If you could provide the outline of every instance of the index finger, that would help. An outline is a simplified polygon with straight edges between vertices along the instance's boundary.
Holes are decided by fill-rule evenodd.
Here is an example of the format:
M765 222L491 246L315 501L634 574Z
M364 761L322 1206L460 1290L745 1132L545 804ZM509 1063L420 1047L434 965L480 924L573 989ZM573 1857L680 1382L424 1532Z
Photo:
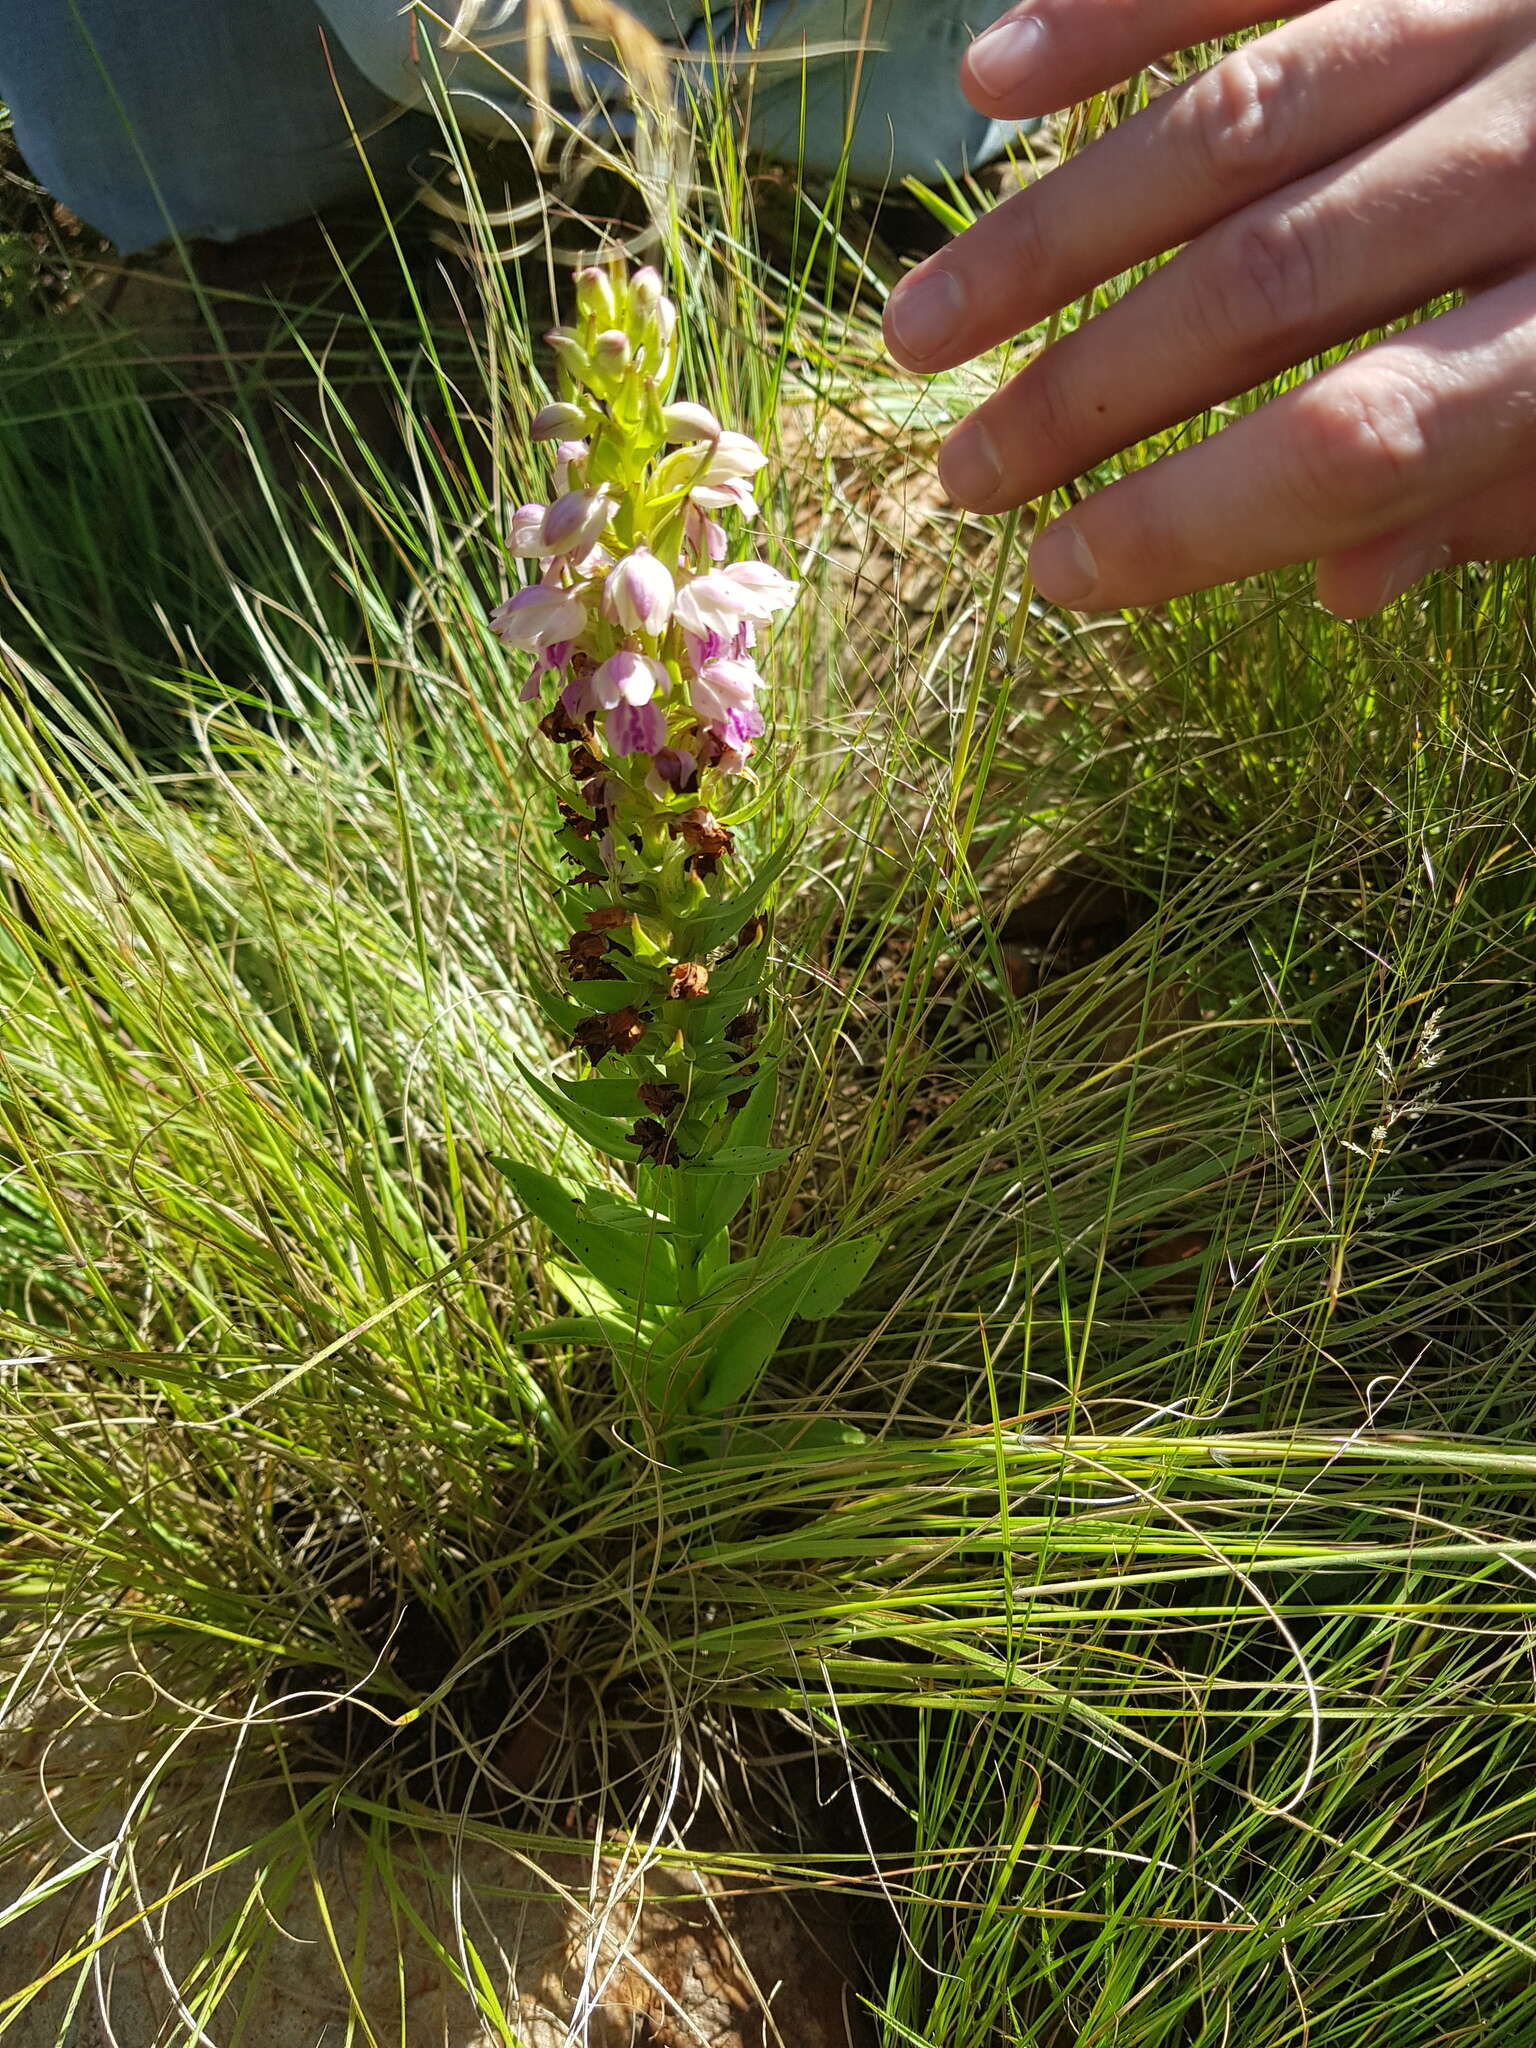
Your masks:
M1241 47L994 210L902 281L887 304L886 341L899 364L925 374L952 367L1022 331L1116 275L1189 240L1239 209L1349 154L1439 100L1479 69L1497 47L1500 30L1494 15L1467 14L1438 0L1404 0L1384 11L1378 0L1334 0L1326 9Z
M1119 83L1174 51L1217 40L1273 20L1308 13L1315 0L1284 8L1254 9L1238 0L1179 0L1173 7L1143 0L1026 0L974 39L961 65L961 84L975 108L998 119L1021 118L1059 111Z

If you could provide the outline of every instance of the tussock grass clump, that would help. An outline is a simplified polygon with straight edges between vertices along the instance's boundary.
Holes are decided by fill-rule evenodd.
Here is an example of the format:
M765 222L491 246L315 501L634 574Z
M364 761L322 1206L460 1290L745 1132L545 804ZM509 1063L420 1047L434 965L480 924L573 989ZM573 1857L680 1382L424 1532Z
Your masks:
M758 250L743 178L728 165L711 209L668 230L693 385L793 452L771 512L808 594L777 646L763 836L797 834L773 962L784 1026L781 1149L738 1227L744 1254L796 1228L882 1238L882 1257L837 1314L792 1328L753 1411L779 1432L672 1461L601 1347L526 1342L559 1308L547 1235L516 1204L498 1158L605 1177L525 1080L556 1053L533 1000L565 935L549 912L545 769L487 620L540 382L518 275L478 243L434 288L463 318L376 329L368 432L296 322L291 473L279 477L235 407L201 417L108 349L50 370L94 487L67 509L24 414L0 420L0 498L16 606L6 628L0 822L0 1521L8 1724L77 1728L14 1753L55 1804L8 1812L9 1930L27 1930L71 1886L83 1901L73 1944L1 1981L0 2028L68 1985L92 2000L130 1937L174 1952L181 2039L249 2037L280 1953L268 1906L313 1897L347 1999L348 1905L320 1844L339 1825L367 1840L375 1912L445 1916L432 1963L508 2042L517 2035L465 1871L607 1855L866 1901L869 2009L890 2043L1354 2044L1536 2039L1530 1716L1533 976L1528 575L1465 575L1372 628L1338 628L1282 583L1084 627L1032 612L1014 541L885 492L892 447L917 465L958 388L908 396L879 372L869 325L885 281L859 256L859 218L800 207L785 256ZM189 1954L152 1893L159 1811L194 1759L236 1839L204 1829L164 1887L211 1903ZM1090 879L1117 892L1084 949L1070 908ZM85 1740L127 1723L130 1774Z

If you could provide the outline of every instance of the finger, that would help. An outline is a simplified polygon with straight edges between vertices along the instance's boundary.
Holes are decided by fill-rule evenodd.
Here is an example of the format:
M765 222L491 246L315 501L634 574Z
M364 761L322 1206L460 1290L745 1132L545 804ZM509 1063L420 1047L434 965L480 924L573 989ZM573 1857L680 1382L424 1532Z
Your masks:
M1436 569L1453 562L1514 560L1536 555L1536 470L1523 470L1419 522L1319 561L1316 582L1318 600L1327 610L1342 618L1364 618L1412 589Z
M1297 22L1231 54L1214 68L1158 101L1022 193L1016 194L906 278L892 295L886 318L887 343L900 364L928 373L952 366L1015 334L1138 262L1160 255L1240 208L1350 153L1436 102L1490 60L1497 38L1485 21L1433 0L1415 0L1385 14L1376 0L1335 0L1323 15ZM1102 11L1071 0L1084 14Z
M961 87L978 110L1001 120L1055 112L1117 84L1173 52L1216 41L1273 20L1276 12L1237 0L1179 0L1176 5L1148 6L1144 0L1027 0L977 36L961 61ZM1320 0L1303 0L1283 11L1290 18L1309 12Z
M1536 223L1529 204L1530 150L1507 147L1509 99L1522 88L1499 71L1446 106L1357 155L1238 213L1200 237L1128 294L1031 363L954 432L940 462L945 485L957 502L977 511L999 511L1027 501L1164 427L1189 418L1306 358L1407 313L1505 255L1536 252Z
M1117 608L1146 604L1283 565L1333 556L1398 531L1432 526L1436 515L1511 477L1536 469L1536 273L1528 272L1471 303L1375 346L1261 408L1197 447L1178 452L1098 493L1042 534L1031 558L1036 582L1045 599L1074 608Z

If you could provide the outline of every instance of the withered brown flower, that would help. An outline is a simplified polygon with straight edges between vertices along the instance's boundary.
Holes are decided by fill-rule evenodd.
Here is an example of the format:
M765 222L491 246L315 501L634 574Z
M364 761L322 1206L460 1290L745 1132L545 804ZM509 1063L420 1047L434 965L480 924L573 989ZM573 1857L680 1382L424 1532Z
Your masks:
M576 1028L571 1041L573 1048L582 1051L594 1067L610 1053L623 1055L631 1052L645 1036L648 1022L632 1005L616 1012L585 1019Z
M670 993L673 1000L692 1000L706 995L709 987L709 969L705 966L691 961L675 964L671 971Z
M637 1146L646 1160L658 1166L671 1166L678 1163L679 1153L675 1138L666 1125L653 1118L645 1118L638 1121L628 1135L631 1143Z

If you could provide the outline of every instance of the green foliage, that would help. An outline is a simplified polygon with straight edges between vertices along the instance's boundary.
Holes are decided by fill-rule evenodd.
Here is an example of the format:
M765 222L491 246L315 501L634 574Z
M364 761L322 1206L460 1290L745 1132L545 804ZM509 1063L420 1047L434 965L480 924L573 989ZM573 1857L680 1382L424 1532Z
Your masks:
M778 726L752 843L794 847L775 879L782 983L756 1089L711 1170L687 1178L625 1154L630 1078L580 1070L538 1007L570 922L551 910L546 771L486 617L485 527L531 493L513 424L533 406L520 271L486 261L470 317L379 329L372 377L395 417L387 455L356 429L321 358L287 360L316 390L301 500L229 471L238 428L170 443L163 382L37 333L9 388L51 348L89 491L64 514L51 454L22 404L0 408L0 520L26 592L5 623L0 816L0 1563L7 1722L48 1727L5 1818L0 2028L95 1985L148 1925L212 2037L249 2037L297 1965L287 1905L313 1896L329 1918L336 1995L360 2039L409 2040L400 2010L358 2016L349 1914L440 1928L432 1966L504 2041L517 2032L483 1918L541 1856L604 1849L868 1904L866 1997L886 2043L1318 2048L1536 2042L1536 1793L1530 1780L1536 1013L1536 731L1529 567L1454 575L1362 629L1325 620L1290 578L1083 627L1030 608L1010 537L891 506L902 462L918 496L937 418L968 390L880 382L860 216L796 212L781 251L759 252L727 167L717 212L674 228L692 382L794 439L771 516L813 588L779 645ZM516 1784L506 1749L549 1704L581 1736ZM76 1934L34 1960L49 1893L80 1895ZM142 1884L163 1807L175 1836L174 1899ZM118 730L122 701L146 707L162 750L146 764ZM78 567L86 513L111 586L94 608ZM355 1891L330 1859L346 1828L370 1844ZM242 1827L216 1896L214 1817ZM251 1782L279 1801L259 1827L237 1819ZM471 1850L499 1859L482 1897L465 1873Z

